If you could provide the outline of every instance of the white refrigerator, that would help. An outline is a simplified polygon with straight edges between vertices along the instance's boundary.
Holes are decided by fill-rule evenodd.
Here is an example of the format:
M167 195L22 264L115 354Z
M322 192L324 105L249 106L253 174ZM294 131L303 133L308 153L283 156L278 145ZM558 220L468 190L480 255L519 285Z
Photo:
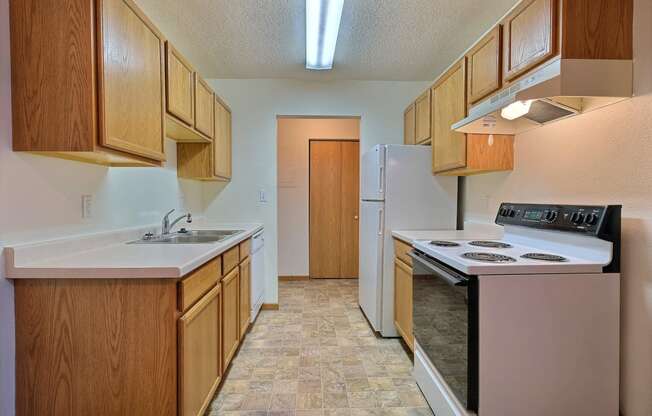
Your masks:
M363 155L361 169L360 245L359 272L359 305L375 330L385 337L398 337L394 322L394 254L392 230L452 230L456 228L457 212L457 178L433 176L431 166L431 148L423 146L389 145L377 145Z

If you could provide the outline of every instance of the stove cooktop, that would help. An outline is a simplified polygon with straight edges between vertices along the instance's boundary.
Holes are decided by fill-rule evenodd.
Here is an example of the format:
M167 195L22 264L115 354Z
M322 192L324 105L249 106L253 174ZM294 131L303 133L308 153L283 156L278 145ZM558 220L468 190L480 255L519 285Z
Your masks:
M469 275L497 274L526 274L589 273L602 273L603 267L609 264L612 258L594 259L584 255L582 251L560 253L545 247L535 247L523 245L510 240L455 240L439 241L423 240L414 242L414 247L428 255L453 268Z

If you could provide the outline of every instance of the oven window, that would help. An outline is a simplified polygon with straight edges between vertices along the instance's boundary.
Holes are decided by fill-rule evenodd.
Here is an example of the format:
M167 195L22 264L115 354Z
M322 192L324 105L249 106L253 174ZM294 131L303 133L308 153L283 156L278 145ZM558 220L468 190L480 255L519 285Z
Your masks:
M469 301L470 287L476 287L472 282L469 286L453 286L437 275L437 273L415 262L413 270L413 328L415 337L418 343L442 376L459 401L468 409L473 409L477 400L474 396L469 399L469 392L474 395L475 380L469 380L470 375L478 366L474 363L470 370L469 359L469 331L475 331L469 321L470 314ZM476 351L472 345L471 352Z

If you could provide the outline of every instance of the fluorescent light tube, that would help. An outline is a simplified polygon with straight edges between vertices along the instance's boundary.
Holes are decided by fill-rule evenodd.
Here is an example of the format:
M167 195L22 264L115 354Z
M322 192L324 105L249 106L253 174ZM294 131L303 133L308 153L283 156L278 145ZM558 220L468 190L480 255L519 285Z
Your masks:
M306 0L306 69L323 70L332 69L335 50L340 24L344 0Z
M501 116L505 119L510 120L514 120L525 115L525 114L529 113L531 105L534 100L528 100L526 101L517 101L502 109L501 112Z

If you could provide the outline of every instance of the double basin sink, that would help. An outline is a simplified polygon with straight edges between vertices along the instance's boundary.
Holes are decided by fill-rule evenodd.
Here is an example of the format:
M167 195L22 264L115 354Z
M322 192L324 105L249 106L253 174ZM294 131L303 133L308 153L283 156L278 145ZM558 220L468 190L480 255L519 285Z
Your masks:
M140 239L127 244L206 244L220 242L245 231L242 230L194 230L192 231L182 231L166 235L146 235Z

